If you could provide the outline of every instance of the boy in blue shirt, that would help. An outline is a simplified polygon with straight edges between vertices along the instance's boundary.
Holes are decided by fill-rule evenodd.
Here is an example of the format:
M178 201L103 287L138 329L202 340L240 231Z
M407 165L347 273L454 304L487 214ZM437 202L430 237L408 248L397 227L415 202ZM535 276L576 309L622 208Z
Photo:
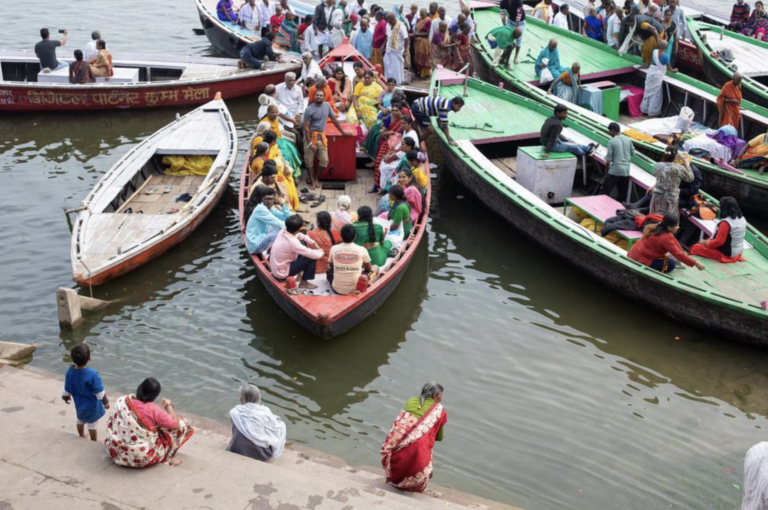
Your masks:
M75 365L70 367L65 377L65 383L61 398L69 405L71 397L74 399L77 418L77 429L80 436L85 438L85 427L87 423L91 441L97 441L97 422L105 413L105 408L109 410L109 401L107 397L100 377L97 371L87 367L90 357L90 349L84 342L71 349L71 358Z

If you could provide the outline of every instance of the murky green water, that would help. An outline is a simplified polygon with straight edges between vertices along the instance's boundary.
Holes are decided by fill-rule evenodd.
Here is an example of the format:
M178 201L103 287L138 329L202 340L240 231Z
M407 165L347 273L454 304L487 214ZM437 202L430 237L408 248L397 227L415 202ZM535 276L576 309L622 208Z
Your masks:
M59 334L54 297L55 288L70 285L69 232L61 207L76 205L123 153L174 118L175 110L84 115L0 116L0 333L3 340L40 343L33 365L64 374L67 350L83 339L92 346L94 363L110 388L133 389L145 376L156 376L180 408L225 421L241 380L260 385L269 404L289 422L289 439L341 456L353 464L378 465L378 449L399 406L431 378L444 383L449 422L445 442L436 448L436 482L534 510L563 509L738 508L743 454L749 446L765 438L768 386L766 352L745 348L671 322L598 285L533 245L472 199L445 174L440 184L439 212L403 283L375 316L349 334L326 343L309 336L282 313L265 292L248 261L237 229L236 178L219 208L189 240L153 264L95 291L95 296L122 302L90 318L76 334ZM114 54L124 50L211 55L207 40L192 34L198 18L191 0L160 3L139 0L122 6L119 17L106 4L85 0L76 9L47 0L0 34L0 47L32 47L41 21L39 13L56 12L53 28L70 28L69 52L84 43L89 30L100 27ZM254 99L230 102L243 150L254 124Z

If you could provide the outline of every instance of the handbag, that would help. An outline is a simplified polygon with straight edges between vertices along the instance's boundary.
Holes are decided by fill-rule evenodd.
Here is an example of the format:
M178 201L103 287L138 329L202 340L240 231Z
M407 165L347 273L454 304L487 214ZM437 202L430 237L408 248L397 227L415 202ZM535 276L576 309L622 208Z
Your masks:
M540 82L542 85L553 81L553 77L551 72L548 68L544 68L541 73Z

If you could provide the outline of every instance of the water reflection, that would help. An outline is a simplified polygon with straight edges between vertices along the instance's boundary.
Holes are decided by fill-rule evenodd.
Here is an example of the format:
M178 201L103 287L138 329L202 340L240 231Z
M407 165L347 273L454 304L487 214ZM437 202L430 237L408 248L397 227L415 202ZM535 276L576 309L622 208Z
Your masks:
M416 252L406 275L384 305L367 320L346 334L328 341L318 339L294 322L279 308L258 279L250 277L254 271L249 268L240 278L250 278L244 287L247 318L242 322L252 329L255 337L250 346L271 359L280 361L279 372L295 376L301 394L317 406L314 415L331 418L341 413L349 407L366 399L369 393L365 388L379 376L381 367L388 364L389 357L395 353L408 332L419 319L426 291L429 260L426 247L424 243ZM258 372L257 367L248 367Z

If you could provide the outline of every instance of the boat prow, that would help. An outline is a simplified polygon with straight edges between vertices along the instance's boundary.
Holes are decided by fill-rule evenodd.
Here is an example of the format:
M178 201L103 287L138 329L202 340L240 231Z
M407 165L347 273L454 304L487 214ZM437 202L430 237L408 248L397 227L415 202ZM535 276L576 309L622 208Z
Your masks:
M82 203L83 210L77 216L72 233L71 256L73 279L81 285L101 285L156 258L186 239L205 220L224 194L236 159L236 129L224 101L215 99L169 124L133 148L106 173Z

